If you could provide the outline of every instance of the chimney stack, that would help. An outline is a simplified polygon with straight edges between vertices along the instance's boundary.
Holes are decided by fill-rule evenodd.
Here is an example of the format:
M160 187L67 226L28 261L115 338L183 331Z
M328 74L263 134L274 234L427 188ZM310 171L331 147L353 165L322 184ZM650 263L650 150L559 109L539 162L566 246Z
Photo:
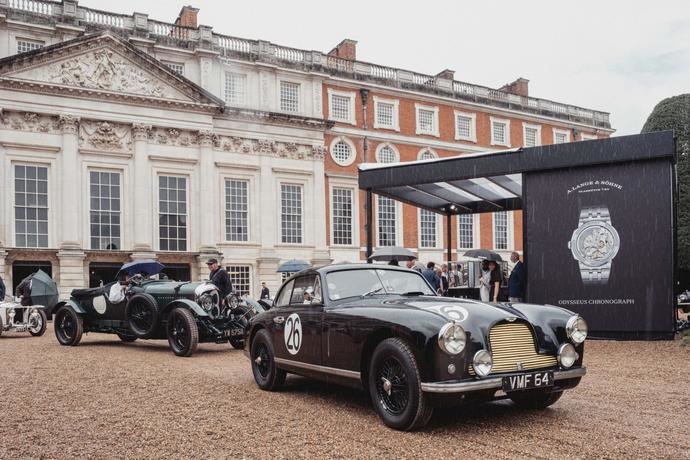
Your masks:
M175 25L186 27L196 28L198 27L197 20L197 15L200 9L189 6L183 6L175 22Z
M329 56L333 56L351 60L356 60L356 49L357 41L349 39L344 39L334 48L328 53Z
M528 86L529 80L528 80L521 77L516 80L503 86L498 90L504 91L521 96L525 97L529 96Z

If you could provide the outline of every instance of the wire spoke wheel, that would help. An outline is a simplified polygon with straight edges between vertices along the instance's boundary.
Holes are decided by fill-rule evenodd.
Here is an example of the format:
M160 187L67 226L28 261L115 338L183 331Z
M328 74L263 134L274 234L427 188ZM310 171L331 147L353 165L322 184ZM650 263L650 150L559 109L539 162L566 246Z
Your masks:
M151 328L152 322L151 323L152 316L151 312L146 305L142 303L137 303L132 306L131 319L134 324L138 329L143 330L147 330Z
M268 352L267 346L263 342L257 346L256 355L253 359L253 364L256 368L256 369L263 378L267 377L270 371L271 362L271 358Z
M172 333L174 338L175 345L181 349L185 349L188 345L190 341L191 337L191 332L187 326L185 319L180 315L176 315L173 322L173 329Z
M376 385L377 395L382 404L387 411L394 415L398 415L402 414L408 405L410 388L408 382L408 376L397 358L390 356L381 363L376 374Z
M67 312L62 312L58 321L58 326L57 330L65 342L69 342L74 338L76 331L76 323L71 315L67 314Z

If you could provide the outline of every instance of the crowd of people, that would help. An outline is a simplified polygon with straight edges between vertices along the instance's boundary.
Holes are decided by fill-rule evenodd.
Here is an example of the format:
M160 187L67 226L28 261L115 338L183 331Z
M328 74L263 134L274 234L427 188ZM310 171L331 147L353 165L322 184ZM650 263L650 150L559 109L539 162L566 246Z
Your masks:
M517 251L510 254L513 267L510 274L504 273L499 263L493 260L482 260L480 272L474 284L479 287L480 299L486 302L497 302L501 301L520 302L524 301L525 283L524 266ZM463 270L461 264L445 264L438 265L432 261L424 264L418 260L407 260L406 267L420 272L429 283L440 295L448 295L450 287L466 287L468 283L466 270ZM507 279L508 293L507 298L502 298L501 289ZM397 261L391 261L390 265L399 265Z

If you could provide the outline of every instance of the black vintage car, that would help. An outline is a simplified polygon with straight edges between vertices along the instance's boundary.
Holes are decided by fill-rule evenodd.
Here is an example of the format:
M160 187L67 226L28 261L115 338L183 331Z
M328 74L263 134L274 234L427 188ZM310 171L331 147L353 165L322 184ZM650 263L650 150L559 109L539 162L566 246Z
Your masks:
M587 327L583 319L570 311L552 306L524 304L491 304L472 300L439 297L418 272L392 266L349 264L305 270L288 279L279 290L273 308L250 319L247 349L255 381L263 390L274 390L284 382L287 372L365 389L370 395L373 405L385 424L395 429L409 430L424 426L431 417L434 405L510 398L516 405L533 408L545 408L557 401L565 390L576 386L586 371L582 364Z
M136 274L121 286L116 282L98 288L73 290L69 300L59 302L54 309L54 326L56 337L60 344L68 346L78 346L84 332L115 333L123 342L131 342L138 339L167 339L172 350L177 356L192 356L199 342L228 343L239 349L244 347L245 328L254 311L244 303L221 298L215 285L208 282L183 282L167 280L150 280Z

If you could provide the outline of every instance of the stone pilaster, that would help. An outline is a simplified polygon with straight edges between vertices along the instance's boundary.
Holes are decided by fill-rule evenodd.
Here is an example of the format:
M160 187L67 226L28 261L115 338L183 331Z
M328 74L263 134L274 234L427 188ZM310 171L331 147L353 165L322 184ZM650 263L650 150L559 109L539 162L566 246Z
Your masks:
M70 249L62 249L57 254L59 261L59 279L57 281L60 299L69 298L70 292L74 289L79 289L88 287L88 280L85 279L85 274L84 265L85 253L80 250Z
M132 129L134 160L133 201L136 205L134 207L133 238L133 248L136 254L141 253L143 257L136 257L133 253L132 258L148 258L153 248L153 205L150 192L158 184L151 184L150 166L148 156L148 139L151 129L151 125L133 124Z
M280 260L278 257L264 256L257 259L257 277L254 288L258 291L256 293L252 293L252 295L257 296L262 282L266 282L267 286L269 289L271 297L274 297L281 284L281 274L277 272L278 267Z
M78 142L79 118L69 115L60 115L58 121L60 127L62 131L62 149L59 162L61 198L60 213L60 224L59 247L66 250L79 250L81 246L80 229L80 211L79 204L81 200L79 188L81 183L78 153Z
M6 263L7 251L2 247L2 243L0 241L0 276L5 284L6 290L6 295L12 295L12 285L10 281L10 277L11 273L8 273L8 267ZM1 302L4 299L0 299Z
M199 189L200 193L199 216L198 220L199 224L200 246L199 251L203 254L218 254L215 242L217 229L219 228L219 212L218 199L219 191L215 190L217 181L215 180L213 154L213 146L217 137L211 130L203 130L198 132L199 146L199 158L200 178Z

